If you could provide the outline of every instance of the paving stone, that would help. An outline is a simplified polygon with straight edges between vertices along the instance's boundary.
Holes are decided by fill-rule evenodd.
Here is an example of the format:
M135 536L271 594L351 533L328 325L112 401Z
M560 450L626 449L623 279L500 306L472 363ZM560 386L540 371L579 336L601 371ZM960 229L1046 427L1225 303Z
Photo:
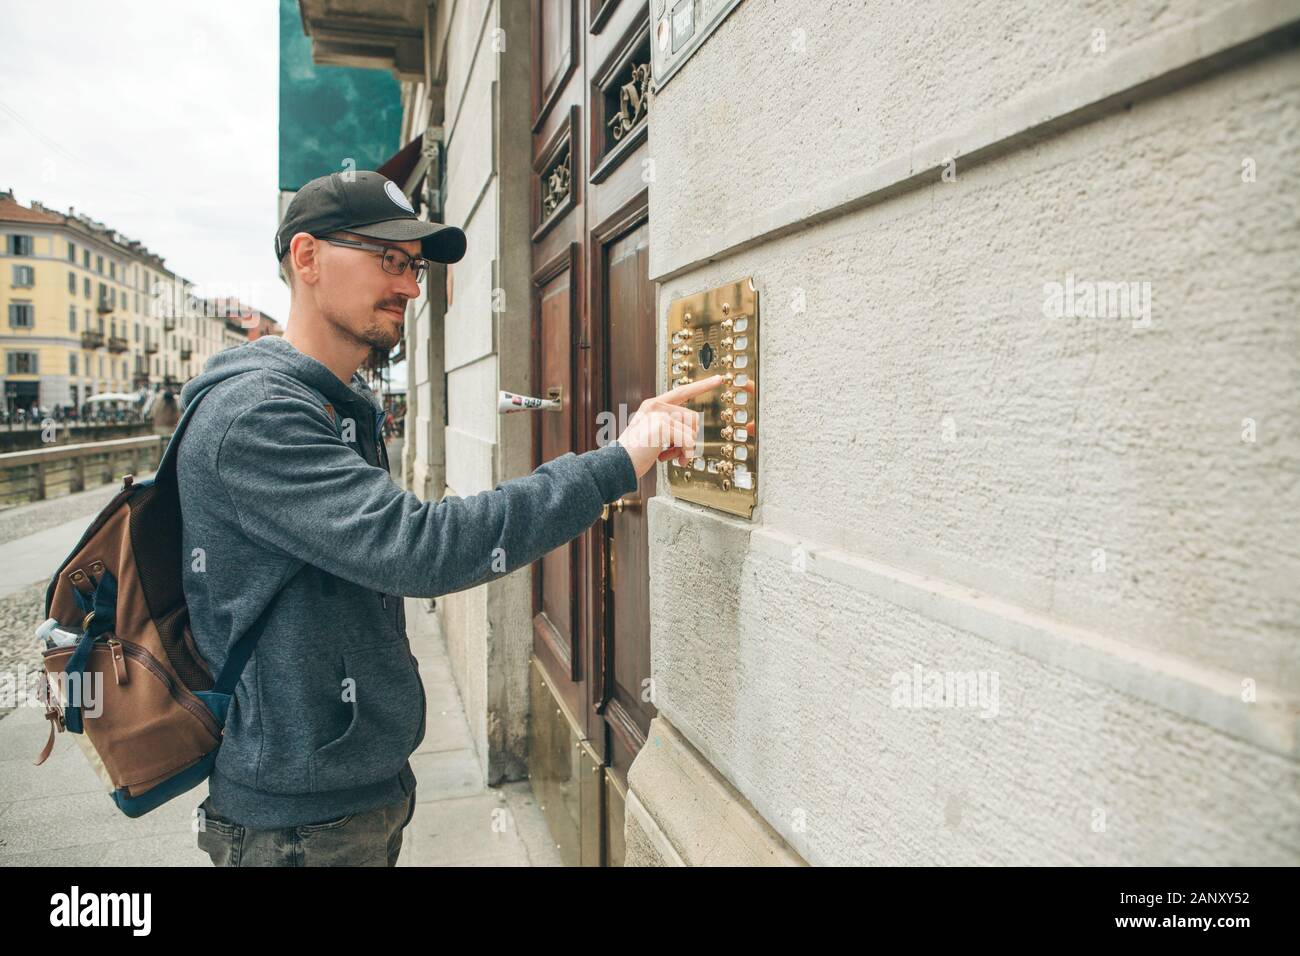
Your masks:
M467 796L486 791L482 772L474 751L469 748L428 753L417 753L410 758L411 765L417 777L417 803Z
M446 865L451 862L504 857L518 858L526 863L527 852L504 796L497 791L489 790L481 794L467 797L419 803L406 832L413 836L413 858L421 865Z
M0 867L85 867L102 865L103 858L114 844L104 843L77 846L51 850L45 850L17 853L0 853Z
M197 846L197 835L191 831L179 833L168 833L131 840L125 840L107 845L105 854L96 863L100 866L132 866L161 867L182 866L209 867L213 865L210 856Z

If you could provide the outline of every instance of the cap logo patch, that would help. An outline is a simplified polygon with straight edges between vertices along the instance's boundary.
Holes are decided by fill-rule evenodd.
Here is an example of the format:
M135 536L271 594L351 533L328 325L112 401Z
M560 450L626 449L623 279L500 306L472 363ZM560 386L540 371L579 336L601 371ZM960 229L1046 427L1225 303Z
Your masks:
M391 181L386 181L384 189L389 198L397 205L408 212L414 213L414 209L396 184Z

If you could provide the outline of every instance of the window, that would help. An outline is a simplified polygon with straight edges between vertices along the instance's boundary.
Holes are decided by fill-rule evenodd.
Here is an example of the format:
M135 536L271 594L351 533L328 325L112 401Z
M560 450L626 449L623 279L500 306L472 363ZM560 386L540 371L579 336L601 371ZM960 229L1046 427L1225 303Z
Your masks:
M98 377L103 378L104 376L104 359L101 354L98 358Z
M109 264L110 270L110 277L116 279L116 265L115 261L110 260Z
M75 306L70 306L69 311L69 330L75 332L77 329L77 312Z
M90 266L90 253L89 249L82 249L83 257L83 267L89 270Z
M84 287L84 296L88 299L91 295L91 282L89 278L83 279Z
M69 353L69 374L75 377L78 373L78 357L76 353Z
M140 331L141 329L139 321L134 324L134 341L139 342L140 340Z
M110 292L110 305L112 308L116 308L117 302L116 289L111 287Z
M16 265L12 268L13 287L28 288L34 286L34 269L32 266Z
M68 276L68 289L69 293L75 295L77 290L77 285L75 272L69 271Z
M34 328L34 306L29 303L10 303L9 308L9 325L13 328Z
M7 353L7 374L38 374L37 352L25 351L12 351Z
M89 309L85 309L85 331L91 331L91 314Z
M15 234L11 234L8 238L7 250L9 255L18 256L28 256L32 255L32 237L29 235Z
M76 260L76 249L75 244L70 241L68 243L68 259L75 264Z

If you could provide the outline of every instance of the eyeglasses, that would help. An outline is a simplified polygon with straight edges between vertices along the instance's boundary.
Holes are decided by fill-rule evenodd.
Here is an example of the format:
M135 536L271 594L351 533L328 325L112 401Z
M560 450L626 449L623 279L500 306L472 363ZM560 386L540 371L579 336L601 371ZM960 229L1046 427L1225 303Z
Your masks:
M398 248L340 238L317 236L316 238L331 244L356 248L381 254L381 266L385 272L395 275L402 275L410 265L414 270L413 275L417 283L423 280L430 265L429 260L412 256Z

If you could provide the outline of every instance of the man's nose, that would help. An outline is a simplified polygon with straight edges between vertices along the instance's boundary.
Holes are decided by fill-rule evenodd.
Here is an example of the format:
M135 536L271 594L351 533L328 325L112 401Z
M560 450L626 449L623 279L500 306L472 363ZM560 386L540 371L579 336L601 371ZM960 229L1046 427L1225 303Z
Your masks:
M400 293L410 299L418 298L421 292L419 284L415 279L414 270L409 266L400 274Z

